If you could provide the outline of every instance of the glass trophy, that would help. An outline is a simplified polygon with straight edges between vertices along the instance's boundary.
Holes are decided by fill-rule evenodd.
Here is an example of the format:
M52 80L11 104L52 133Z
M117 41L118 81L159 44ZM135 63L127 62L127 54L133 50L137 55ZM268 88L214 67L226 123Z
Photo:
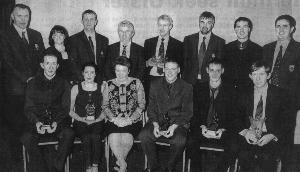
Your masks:
M167 58L162 55L158 55L160 56L153 57L152 60L154 63L158 65L158 64L163 63L164 64L166 60L166 59ZM157 73L161 75L163 74L163 68L158 66L157 67Z
M251 116L249 117L251 125L250 129L252 130L255 135L256 139L259 140L262 136L262 132L263 124L265 123L265 119L267 118L254 118Z
M171 125L170 122L170 118L168 114L169 113L167 113L163 115L163 119L161 123L159 124L160 128L159 129L161 133L162 131L163 135L165 131L166 132L170 126Z
M91 94L89 94L89 97L87 105L85 106L86 114L86 120L92 121L95 120L95 106L93 102L92 101Z

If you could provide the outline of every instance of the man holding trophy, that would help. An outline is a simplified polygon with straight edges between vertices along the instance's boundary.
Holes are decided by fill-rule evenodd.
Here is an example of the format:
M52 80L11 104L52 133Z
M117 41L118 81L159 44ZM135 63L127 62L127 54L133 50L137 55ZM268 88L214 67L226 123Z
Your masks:
M150 167L150 172L158 172L162 169L167 172L173 172L175 169L177 160L182 154L186 143L187 133L189 126L189 121L193 114L193 97L192 86L176 76L180 73L180 68L178 63L170 58L166 62L164 67L165 77L159 79L152 82L150 87L149 106L147 111L149 119L148 123L145 126L140 133L139 136L143 150L148 158ZM156 154L156 148L155 141L170 143L171 149L167 167L161 169Z
M57 62L57 57L51 54L45 54L40 64L44 72L39 72L33 79L29 81L26 90L25 105L24 110L26 115L30 122L28 129L21 138L21 139L29 154L30 159L29 164L29 171L34 172L38 171L41 172L48 171L45 159L42 155L38 143L42 140L59 140L59 143L57 153L52 165L55 170L59 171L63 170L66 158L71 149L74 137L74 133L70 127L70 119L68 115L70 102L70 88L68 82L57 76L56 75L56 71L59 66Z
M285 133L284 125L286 120L287 114L290 113L289 100L286 92L282 89L267 82L270 77L270 67L263 61L257 61L252 64L251 68L251 72L249 75L250 79L253 81L254 87L240 95L237 104L237 114L240 116L237 116L236 126L239 133L238 142L240 151L238 156L241 168L241 171L252 171L256 168L260 168L265 172L276 172L277 159L280 157L280 154L282 139Z

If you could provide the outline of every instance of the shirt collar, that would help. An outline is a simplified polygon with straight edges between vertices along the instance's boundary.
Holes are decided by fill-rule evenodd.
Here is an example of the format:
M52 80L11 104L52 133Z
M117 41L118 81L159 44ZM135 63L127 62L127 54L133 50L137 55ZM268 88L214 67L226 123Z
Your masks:
M291 40L291 38L283 41L277 41L277 45L280 45L278 46L282 45L284 49L285 48L286 48Z
M171 36L168 35L164 37L164 43L168 42L169 41L169 37ZM161 41L162 38L159 34L159 40Z
M255 93L259 93L262 94L267 92L268 87L268 83L266 83L266 85L260 88L258 88L254 86L254 91Z
M211 34L213 32L209 32L207 35L203 35L200 31L199 34L199 39L201 39L202 40L204 36L206 39L206 40L210 40Z
M92 33L89 32L88 34L85 30L84 32L88 39L89 35L90 36L93 38L95 38L95 31Z
M126 46L126 49L130 47L131 45L131 40ZM126 45L124 44L121 42L120 43L120 46L123 50L123 45Z
M20 36L22 37L22 32L25 32L25 35L27 33L27 29L23 29L19 27L14 24L13 25L14 27Z

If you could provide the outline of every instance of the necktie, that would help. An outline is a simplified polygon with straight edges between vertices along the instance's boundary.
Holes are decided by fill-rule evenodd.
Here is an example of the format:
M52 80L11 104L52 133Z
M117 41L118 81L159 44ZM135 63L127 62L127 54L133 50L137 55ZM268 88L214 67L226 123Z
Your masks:
M164 38L162 38L161 41L160 48L159 46L159 51L158 55L160 60L162 61L160 62L164 62L165 58L164 60ZM157 67L157 73L161 75L163 74L163 68L159 67Z
M97 64L96 57L95 53L94 46L91 36L88 37L90 46L93 54L95 58L95 60L94 58L95 64Z
M271 76L271 83L277 86L280 86L279 79L279 71L283 58L282 52L283 50L282 51L283 48L281 44L280 49L275 62Z
M128 46L124 45L123 44L122 56L126 56L126 47Z
M22 32L22 40L25 45L28 46L28 42L25 36L25 32Z
M263 110L263 102L262 97L261 95L259 102L258 102L255 114L255 119L261 119L262 118Z
M217 89L216 88L212 88L211 91L210 99L210 103L207 119L207 124L209 125L207 125L210 130L216 130L218 126L218 119L217 114L215 108L215 94Z
M206 37L203 37L202 44L201 42L200 48L198 54L199 68L199 72L197 72L201 75L202 74L201 70L202 72L202 66L205 55L206 48L205 41Z

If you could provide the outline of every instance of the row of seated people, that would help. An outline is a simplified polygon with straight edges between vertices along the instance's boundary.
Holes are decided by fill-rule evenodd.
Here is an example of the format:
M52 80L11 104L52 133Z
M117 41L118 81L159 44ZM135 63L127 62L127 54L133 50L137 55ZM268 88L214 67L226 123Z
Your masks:
M31 16L31 11L29 7L23 4L15 4L11 14L12 25L8 30L0 34L1 51L5 99L5 121L10 131L19 135L24 127L26 119L23 111L25 92L28 83L36 73L43 73L39 67L39 60L43 53L56 55L59 66L57 74L73 84L80 84L84 77L80 69L83 64L92 63L96 65L96 70L95 82L99 84L104 80L109 80L117 77L114 72L113 63L118 56L123 55L130 59L131 63L128 76L140 79L144 84L146 97L150 99L150 84L152 80L161 79L165 77L163 70L165 59L170 58L178 62L181 67L180 73L183 79L194 86L199 82L208 82L209 76L206 70L209 61L215 58L224 60L224 75L223 79L243 92L252 82L248 76L250 72L250 67L253 62L263 58L271 68L271 74L270 82L275 85L288 90L289 97L291 97L291 115L287 119L290 125L286 126L287 134L292 135L295 123L295 116L299 106L299 70L300 60L299 55L300 45L292 38L296 25L296 20L290 15L280 15L275 21L276 41L266 45L262 48L250 40L253 25L250 19L243 17L238 18L234 23L234 30L238 39L225 45L225 41L212 32L215 22L215 16L209 12L203 12L199 17L199 32L185 37L183 43L171 37L170 33L173 26L173 20L169 15L163 15L157 18L159 36L145 40L144 47L135 44L132 40L135 32L133 24L126 20L119 23L118 30L120 41L108 46L108 39L94 31L98 21L96 12L88 9L82 13L83 30L69 38L67 30L61 26L55 26L51 29L49 37L49 47L46 52L41 34L29 27ZM41 98L48 102L48 96ZM10 143L19 142L15 140Z
M223 82L221 76L224 72L222 61L215 59L209 62L206 71L209 76L209 82L198 82L194 87L178 77L180 70L179 63L171 59L167 60L164 67L164 77L153 81L150 88L149 103L147 110L148 121L143 128L141 121L142 114L145 109L145 95L142 83L139 79L128 76L131 63L128 58L121 56L117 58L114 63L116 78L107 81L100 85L95 82L96 72L95 64L89 63L83 66L82 71L84 81L75 86L70 90L68 82L55 74L59 64L55 55L46 53L41 62L42 71L29 81L26 91L25 106L25 114L28 118L29 122L21 139L30 156L29 171L46 171L46 163L38 147L39 140L44 137L55 136L59 141L58 152L53 164L58 171L63 169L66 158L71 151L75 134L82 140L86 172L97 172L101 157L102 139L107 136L109 145L116 159L116 171L123 172L127 170L126 158L133 144L135 138L140 139L143 150L149 161L149 169L145 169L151 172L170 171L175 171L176 163L186 146L191 157L192 171L199 171L200 167L201 153L199 149L200 144L206 142L219 143L224 145L226 151L217 166L216 171L225 171L238 156L240 161L241 171L251 171L256 163L254 157L258 157L261 167L265 171L276 171L276 160L280 155L280 148L285 130L284 121L290 112L289 101L285 91L267 82L270 76L270 67L262 61L253 62L249 76L253 82L254 86L240 95L236 94L233 87ZM166 166L159 164L156 152L156 141L170 142L171 148L168 162ZM69 115L74 119L73 128L70 127Z

